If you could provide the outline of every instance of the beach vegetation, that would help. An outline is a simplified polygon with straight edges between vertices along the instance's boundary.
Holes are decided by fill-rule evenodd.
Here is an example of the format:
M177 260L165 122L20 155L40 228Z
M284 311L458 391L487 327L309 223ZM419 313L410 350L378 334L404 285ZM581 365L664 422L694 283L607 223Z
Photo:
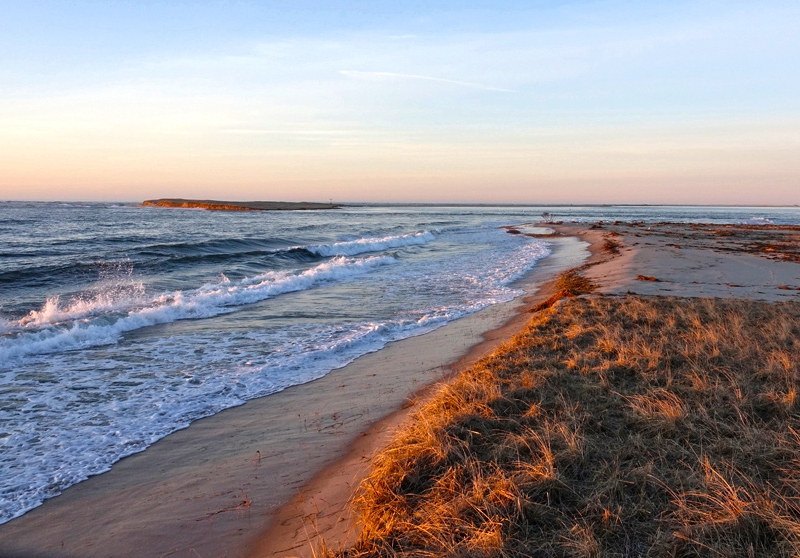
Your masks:
M621 246L622 246L619 242L615 240L610 235L604 239L602 247L603 252L612 255L619 255Z
M408 427L378 456L357 497L361 532L354 547L327 555L349 558L372 556L584 557L669 556L800 556L800 302L771 304L746 300L593 295L561 297L536 312L526 329L491 355L467 369L418 410ZM591 284L576 273L563 278L560 291L592 292Z

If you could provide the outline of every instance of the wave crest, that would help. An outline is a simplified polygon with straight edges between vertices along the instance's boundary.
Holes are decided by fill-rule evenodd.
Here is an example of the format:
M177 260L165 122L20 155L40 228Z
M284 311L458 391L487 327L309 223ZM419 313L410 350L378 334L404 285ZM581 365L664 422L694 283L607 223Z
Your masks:
M152 299L143 308L141 304L126 307L123 303L102 308L79 304L66 310L59 310L57 298L48 300L40 311L33 312L18 323L19 328L36 322L47 327L35 332L22 332L17 337L0 341L0 362L27 356L64 351L116 342L123 333L150 326L186 319L208 318L231 311L232 307L258 302L285 293L305 290L323 282L344 280L367 272L377 267L396 263L395 258L388 256L376 256L359 259L338 257L301 272L272 271L235 282L223 278L219 283L205 285L197 289L163 294ZM64 323L64 317L72 318ZM60 320L54 323L51 319Z
M364 237L356 240L304 247L307 251L320 256L350 256L370 252L375 252L393 248L399 248L407 246L422 245L432 241L436 238L431 232L422 231L403 235L380 237Z

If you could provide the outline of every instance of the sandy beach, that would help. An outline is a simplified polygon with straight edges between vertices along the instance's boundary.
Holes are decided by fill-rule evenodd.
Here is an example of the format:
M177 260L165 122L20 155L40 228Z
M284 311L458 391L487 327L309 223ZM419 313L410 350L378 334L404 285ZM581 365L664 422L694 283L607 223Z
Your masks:
M800 258L798 254L800 227L759 227L668 224L602 224L596 228L571 225L555 226L563 234L576 234L593 245L594 256L590 263L598 263L586 268L586 275L598 283L600 292L610 294L634 293L644 295L666 295L692 297L737 297L774 302L797 299L797 289L800 284ZM620 245L616 253L603 249L607 242Z
M380 447L390 429L376 424L415 399L423 388L450 374L452 370L489 351L512 333L501 328L532 303L524 296L510 303L496 305L424 335L394 343L314 382L290 388L201 420L165 438L143 452L121 460L109 471L69 488L22 517L0 526L0 549L3 556L35 557L146 556L250 556L257 552L274 515L315 476L362 446ZM518 285L532 295L555 275L586 260L585 243L571 237L553 239L553 254L540 262ZM512 327L521 328L526 321L518 319Z
M30 1L4 4L0 65L0 481L0 558L800 558L800 78L800 1L757 2L263 2Z
M638 232L639 225L556 226L561 233L577 234L591 242L591 260L560 279L561 292L539 306L529 326L490 356L462 372L452 383L442 387L403 427L389 445L374 457L372 471L358 491L358 538L354 546L325 556L506 555L511 556L612 555L795 555L800 545L794 481L796 415L798 283L797 228L657 224ZM683 297L663 296L653 286L667 292L679 289ZM727 239L712 243L705 235Z
M579 267L581 273L597 286L596 292L613 295L629 294L698 297L736 297L773 302L796 299L800 284L800 267L795 250L797 231L789 228L766 231L757 228L707 227L714 234L722 234L729 241L721 247L696 232L704 226L663 224L644 227L619 223L590 226L557 224L552 227L559 235L576 236L589 243L591 255L587 262ZM348 505L358 484L393 429L402 429L404 420L411 420L408 412L397 412L379 426L384 436L376 436L355 447L348 457L325 470L283 509L252 556L293 556L312 557L323 546L328 549L344 548L356 540L360 528L352 506ZM764 245L752 243L764 236L777 242L770 251L758 252ZM505 331L510 336L521 328L517 325ZM517 231L530 234L531 228L519 227ZM774 246L784 246L784 250L775 251ZM680 237L681 246L675 243L675 237ZM553 293L553 285L546 293Z
M800 286L800 263L778 252L754 253L754 249L720 249L714 242L699 237L688 225L633 226L620 224L589 228L581 225L554 225L553 255L545 259L519 284L529 295L456 321L429 334L394 343L312 383L294 387L196 422L138 454L122 460L109 472L75 485L31 512L0 527L0 548L3 556L31 557L60 556L311 556L320 538L333 547L351 543L357 532L347 504L376 451L383 447L430 385L477 360L523 328L529 319L529 310L552 293L540 288L562 271L578 266L605 293L665 294L695 297L743 297L769 301L796 300ZM751 232L743 231L741 247ZM796 235L792 230L774 234ZM591 257L584 249L591 243Z

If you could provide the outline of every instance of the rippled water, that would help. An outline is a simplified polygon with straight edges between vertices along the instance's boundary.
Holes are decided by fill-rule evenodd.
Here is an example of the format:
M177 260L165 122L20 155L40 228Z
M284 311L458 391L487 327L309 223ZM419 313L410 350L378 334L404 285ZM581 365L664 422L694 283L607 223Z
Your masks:
M561 220L651 220L799 223L798 209L590 207L352 207L331 211L287 212L214 212L97 204L0 203L0 523L10 520L89 475L107 470L113 462L206 415L320 376L394 340L424 333L458 317L519 295L512 283L550 252L544 241L506 233L502 226L539 220L544 210Z

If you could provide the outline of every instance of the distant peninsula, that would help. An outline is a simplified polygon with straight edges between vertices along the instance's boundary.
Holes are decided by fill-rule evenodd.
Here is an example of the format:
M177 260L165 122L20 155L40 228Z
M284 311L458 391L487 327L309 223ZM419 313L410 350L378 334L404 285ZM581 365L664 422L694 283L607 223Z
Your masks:
M191 199L162 199L146 200L141 204L145 206L179 208L196 208L217 211L270 211L303 210L337 209L342 206L329 203L297 202L259 201L238 202L234 201L202 200L192 200Z

